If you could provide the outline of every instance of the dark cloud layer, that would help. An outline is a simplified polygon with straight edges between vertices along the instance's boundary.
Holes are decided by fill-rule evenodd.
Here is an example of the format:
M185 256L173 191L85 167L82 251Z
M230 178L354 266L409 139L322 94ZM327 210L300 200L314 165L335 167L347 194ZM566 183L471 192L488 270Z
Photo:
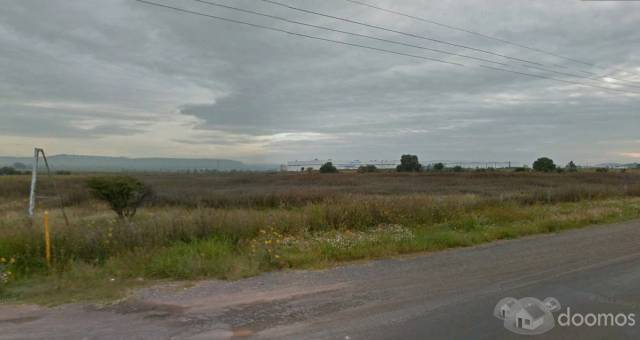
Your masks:
M23 154L22 145L39 143L64 153L124 154L134 156L223 156L255 161L275 161L321 157L352 159L396 158L400 153L415 152L425 159L503 160L524 161L543 154L563 160L576 159L580 161L628 160L640 155L638 96L478 68L472 60L313 29L207 6L191 0L163 1L170 5L342 41L467 64L460 67L355 48L191 16L126 0L100 1L75 0L63 1L28 0L6 2L0 15L0 153ZM437 2L369 0L376 4L526 44L594 63L588 66L363 7L344 1L281 0L300 7L533 60L560 71L575 73L587 71L636 81L640 88L639 3L614 2L474 0ZM503 62L518 71L545 75L519 62L288 10L256 0L217 0L224 4L256 10L297 20ZM556 77L640 92L638 87L621 87L621 83L598 77L592 81L552 75Z

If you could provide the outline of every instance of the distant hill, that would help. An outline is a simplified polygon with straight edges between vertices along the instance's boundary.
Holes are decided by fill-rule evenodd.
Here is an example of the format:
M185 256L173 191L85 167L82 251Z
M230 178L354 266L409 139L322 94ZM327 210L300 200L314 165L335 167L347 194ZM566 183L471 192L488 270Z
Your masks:
M130 171L184 171L197 169L200 170L210 170L229 171L233 170L242 171L259 171L274 170L278 168L278 165L262 164L252 165L233 160L223 159L192 159L170 158L136 158L114 157L71 155L55 155L47 157L51 167L55 170L82 171L105 171L109 172ZM11 166L16 163L23 163L31 169L33 158L29 157L4 157L0 156L0 167L5 166Z
M602 164L597 164L593 166L595 167L608 168L636 168L640 166L640 163L600 163Z

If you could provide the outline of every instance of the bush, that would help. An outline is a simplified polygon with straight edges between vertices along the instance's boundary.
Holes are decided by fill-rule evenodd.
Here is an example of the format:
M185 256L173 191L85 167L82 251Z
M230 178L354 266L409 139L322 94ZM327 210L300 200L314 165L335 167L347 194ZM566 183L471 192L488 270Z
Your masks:
M320 167L320 172L323 173L337 173L338 171L338 169L331 163L333 162L327 162Z
M465 170L462 168L463 167L458 165L454 167L451 169L455 172L461 172Z
M432 169L436 171L441 171L445 169L445 165L442 163L435 163L434 165L433 163Z
M527 172L528 170L528 168L524 166L522 167L518 167L514 168L514 172Z
M556 165L554 163L552 159L545 157L541 157L536 160L533 164L532 168L536 171L541 172L550 172L556 169Z
M0 168L0 175L16 175L21 173L12 167L4 167Z
M577 172L577 168L576 164L572 161L571 161L566 165L565 170L569 172Z
M360 166L357 171L360 173L366 173L377 172L377 167L374 165L362 165L364 166Z
M87 185L95 197L108 203L113 211L122 219L133 217L136 213L138 207L140 207L145 200L150 197L152 192L150 187L135 178L128 176L103 176L101 177L95 177L91 178L87 181Z
M598 168L597 167L596 172L605 173L609 171L608 168Z
M419 162L417 155L413 155L406 154L401 156L401 164L397 166L396 170L399 172L418 172L422 170L422 166Z

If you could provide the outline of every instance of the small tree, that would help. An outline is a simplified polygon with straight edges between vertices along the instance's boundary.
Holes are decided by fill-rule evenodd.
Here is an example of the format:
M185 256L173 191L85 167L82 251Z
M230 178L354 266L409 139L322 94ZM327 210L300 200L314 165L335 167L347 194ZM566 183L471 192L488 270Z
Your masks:
M577 172L577 167L573 161L571 161L565 166L566 171L571 172Z
M422 166L419 162L417 155L413 155L406 154L401 156L401 161L400 159L401 164L396 167L397 171L402 172L417 172L422 170Z
M441 171L445 169L445 165L442 163L437 163L433 164L433 170L437 171Z
M547 157L542 157L540 158L539 158L534 162L532 166L535 171L544 172L550 172L554 170L555 170L556 166L553 161L553 160Z
M150 187L137 179L129 176L103 176L90 178L86 183L95 197L108 203L113 211L117 214L119 218L124 219L132 218L136 213L137 209L145 200L151 196L152 192Z
M320 172L323 173L337 173L338 171L338 169L331 163L333 162L325 162L320 168Z
M360 173L364 173L377 172L377 167L374 165L363 165L359 167L357 171Z

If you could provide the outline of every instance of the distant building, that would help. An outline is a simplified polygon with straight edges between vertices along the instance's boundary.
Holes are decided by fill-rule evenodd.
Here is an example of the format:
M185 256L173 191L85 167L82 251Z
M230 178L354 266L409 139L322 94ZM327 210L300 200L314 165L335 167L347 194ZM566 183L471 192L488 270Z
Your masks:
M291 161L286 164L287 171L296 172L304 171L310 168L318 169L327 162L331 162L338 170L357 170L361 166L372 165L379 169L394 169L400 164L399 161L379 160L359 161L361 160L345 161L337 161L330 159L322 160L318 159L303 161Z

